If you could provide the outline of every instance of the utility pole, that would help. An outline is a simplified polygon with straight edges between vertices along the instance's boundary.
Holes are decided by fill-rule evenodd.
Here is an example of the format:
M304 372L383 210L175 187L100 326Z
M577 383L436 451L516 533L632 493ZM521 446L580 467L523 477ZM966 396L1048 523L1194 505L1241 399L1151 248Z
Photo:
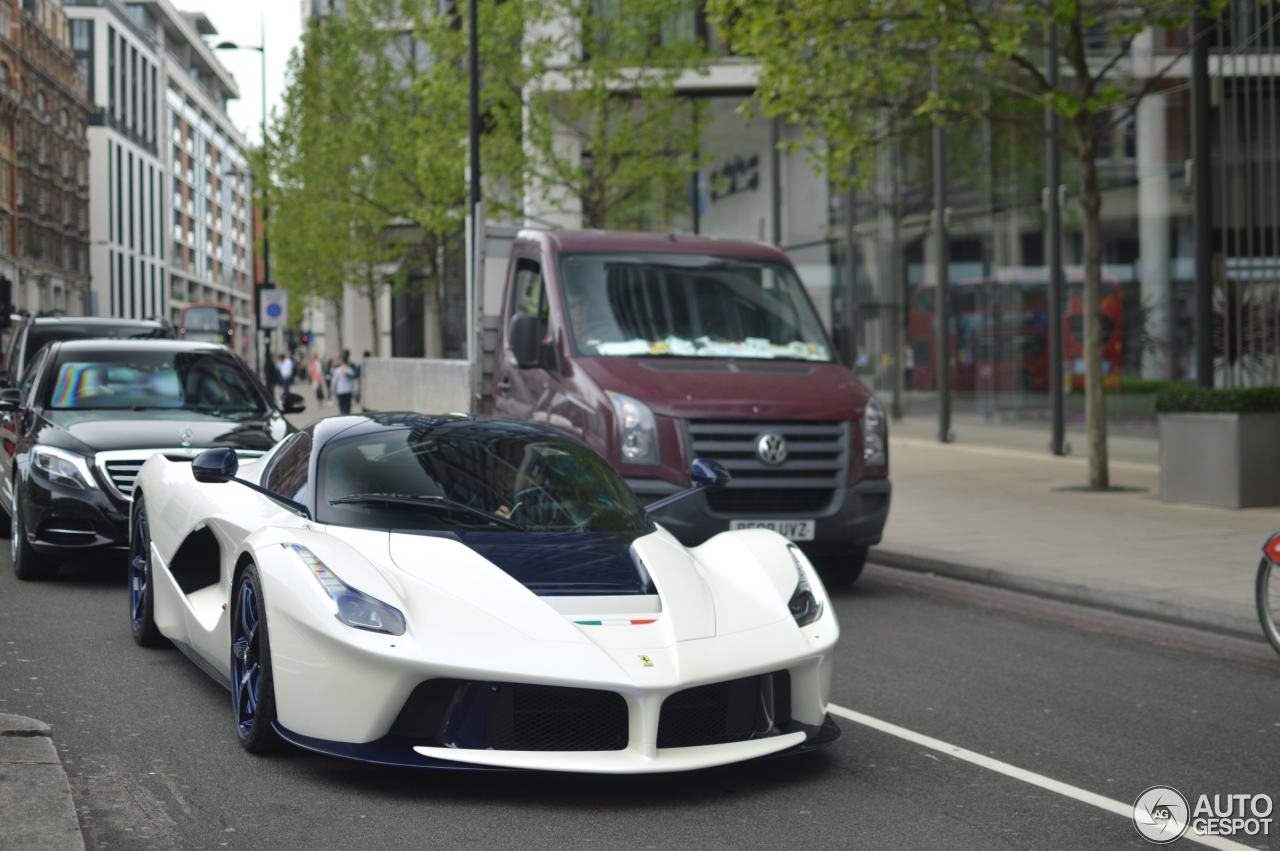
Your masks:
M1048 270L1049 312L1048 320L1049 364L1049 390L1051 406L1051 437L1050 450L1053 455L1065 455L1063 323L1064 279L1061 254L1062 242L1062 213L1059 189L1061 184L1060 117L1052 107L1045 107L1046 137L1046 210L1045 259ZM1056 89L1059 79L1057 40L1059 29L1057 23L1050 25L1046 55L1046 80L1050 89Z
M951 443L951 342L950 329L951 303L949 283L949 243L947 215L946 132L941 123L935 123L933 130L933 165L934 223L937 238L935 319L937 327L935 335L936 347L936 384L938 399L938 441L944 443ZM935 94L940 90L936 67L933 82Z
M1192 44L1191 63L1192 213L1194 256L1193 276L1195 363L1196 383L1202 387L1212 387L1214 383L1212 342L1213 294L1211 175L1209 144L1210 137L1209 116L1210 107L1208 61L1208 39L1213 24L1197 11L1193 14L1191 30Z
M470 180L470 205L473 218L481 201L480 123L480 79L478 51L478 0L468 0L469 14L469 116ZM478 240L483 236L477 233L474 238Z

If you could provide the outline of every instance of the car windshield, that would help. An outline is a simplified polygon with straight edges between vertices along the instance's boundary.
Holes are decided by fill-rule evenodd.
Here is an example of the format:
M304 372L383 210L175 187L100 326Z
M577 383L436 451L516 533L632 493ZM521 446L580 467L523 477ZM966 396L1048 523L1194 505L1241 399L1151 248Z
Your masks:
M59 353L45 401L46 408L53 410L115 410L182 409L230 417L259 415L265 412L265 401L257 391L252 378L233 356L219 351L123 351L119 352L89 351L64 352Z
M704 255L619 253L615 254L567 254L561 258L560 269L574 344L579 354L615 357L653 356L786 359L831 361L830 349L823 328L795 272L784 264Z
M651 528L640 505L621 478L599 455L581 444L514 424L509 427L497 424L487 427L441 425L437 427L392 429L331 442L323 448L318 464L318 521L360 527L426 530L475 529L511 531L636 533Z

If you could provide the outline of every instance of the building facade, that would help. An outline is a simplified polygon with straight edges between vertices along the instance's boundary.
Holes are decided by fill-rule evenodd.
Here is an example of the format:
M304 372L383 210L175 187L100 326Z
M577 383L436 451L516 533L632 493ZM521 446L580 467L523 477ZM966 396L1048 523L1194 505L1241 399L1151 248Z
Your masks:
M40 314L82 315L88 311L88 159L87 128L89 117L83 72L73 57L69 26L60 4L46 0L28 0L20 7L0 0L0 275L11 281L10 301L17 310Z
M167 1L125 4L112 0L80 0L66 8L73 21L77 59L85 69L96 111L89 134L92 151L93 307L99 315L164 318L178 325L184 306L211 302L231 308L236 326L236 348L247 356L253 344L252 288L249 178L245 141L225 113L228 100L238 97L238 86L203 39L217 33L205 16L179 12Z

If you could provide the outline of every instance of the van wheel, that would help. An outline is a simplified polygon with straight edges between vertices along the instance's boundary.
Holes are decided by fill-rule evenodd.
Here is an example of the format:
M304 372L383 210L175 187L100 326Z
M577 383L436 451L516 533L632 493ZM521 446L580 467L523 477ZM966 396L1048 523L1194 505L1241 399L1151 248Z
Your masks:
M828 552L808 556L820 575L824 585L828 588L846 587L854 583L862 573L868 557L868 547L855 547L841 552Z

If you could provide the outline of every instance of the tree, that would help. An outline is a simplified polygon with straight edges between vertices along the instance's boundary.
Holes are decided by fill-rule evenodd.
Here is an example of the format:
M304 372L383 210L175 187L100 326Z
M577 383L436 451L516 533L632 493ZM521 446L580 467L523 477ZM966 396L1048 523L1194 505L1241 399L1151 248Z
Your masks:
M550 25L542 27L538 52L541 66L527 88L524 132L527 151L526 171L543 205L564 212L580 212L586 227L665 228L689 205L690 177L701 161L698 145L701 134L698 102L678 95L676 86L681 76L701 70L709 57L694 31L694 3L689 0L554 0L546 5Z
M1028 104L1057 112L1068 129L1059 139L1072 151L1079 178L1084 250L1084 301L1089 487L1109 488L1101 333L1102 195L1096 160L1100 138L1116 123L1125 120L1170 71L1175 57L1164 58L1139 80L1127 62L1137 36L1152 28L1174 30L1185 28L1191 8L1181 0L946 0L799 0L771 5L753 0L710 0L709 12L737 52L759 58L763 65L757 91L764 112L806 126L806 144L833 180L848 184L856 179L847 166L882 141L884 123L877 120L878 110L889 108L905 118L899 125L908 132L932 122L982 118L1016 125L1038 134L1049 133L1037 115L1028 115ZM1045 54L1054 45L1064 74L1047 74ZM1215 18L1226 0L1203 0L1203 13Z

